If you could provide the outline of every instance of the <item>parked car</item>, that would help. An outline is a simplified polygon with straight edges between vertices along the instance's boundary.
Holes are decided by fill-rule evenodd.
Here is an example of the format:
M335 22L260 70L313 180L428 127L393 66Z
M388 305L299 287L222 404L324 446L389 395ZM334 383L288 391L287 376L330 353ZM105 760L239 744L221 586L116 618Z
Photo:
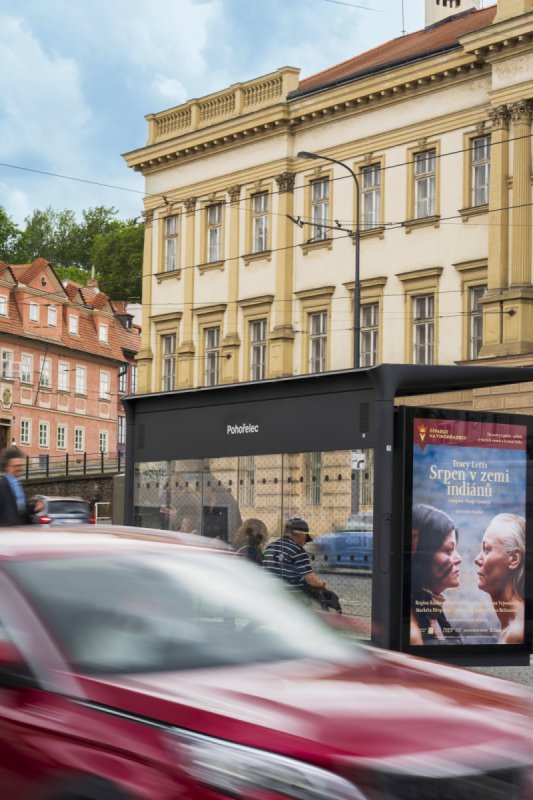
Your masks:
M31 498L32 503L38 500L43 500L43 508L37 513L32 516L32 522L43 525L88 524L91 520L91 516L87 502L80 497L66 497L37 495Z
M333 531L317 536L313 543L306 548L314 560L316 569L324 572L349 569L356 569L368 571L372 571L373 535L373 514L369 512L362 512L350 516L346 523Z
M121 529L117 537L96 525L93 534L7 530L0 533L0 796L10 800L278 800L394 800L462 798L521 800L532 797L529 775L533 760L530 697L514 684L404 656L365 648L339 635L287 593L276 580L245 560L184 534L182 544L146 541L152 533Z

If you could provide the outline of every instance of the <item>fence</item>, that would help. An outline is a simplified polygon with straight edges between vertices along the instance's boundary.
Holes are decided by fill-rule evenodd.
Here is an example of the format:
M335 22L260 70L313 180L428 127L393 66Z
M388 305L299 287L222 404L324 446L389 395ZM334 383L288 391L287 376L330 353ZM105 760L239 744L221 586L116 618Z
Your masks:
M94 474L113 474L120 473L124 467L124 453L119 452L80 453L52 456L48 454L42 454L35 456L27 456L25 460L25 479L51 477L84 476Z

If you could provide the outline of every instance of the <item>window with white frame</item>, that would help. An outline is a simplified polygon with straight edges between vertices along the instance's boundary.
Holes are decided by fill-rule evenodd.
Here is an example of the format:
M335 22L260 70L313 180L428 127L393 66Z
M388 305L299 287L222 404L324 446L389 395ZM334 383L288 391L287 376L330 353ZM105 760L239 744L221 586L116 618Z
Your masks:
M173 215L165 218L164 223L164 235L165 239L164 246L164 271L169 273L178 269L178 227L179 219L178 215Z
M436 212L436 149L432 149L415 154L415 218L420 219L434 216Z
M74 450L80 452L84 451L85 441L85 429L82 427L75 427L74 432Z
M205 354L205 386L214 386L219 384L220 341L220 327L209 327L204 330Z
M31 445L31 419L21 419L20 440L21 445Z
M490 154L491 136L476 137L472 141L472 207L488 204L489 199L490 159Z
M29 318L31 322L39 323L39 304L30 301L29 308Z
M222 260L222 252L221 248L222 236L222 203L217 203L207 207L206 211L207 215L207 262L216 262Z
M69 333L77 335L78 333L78 316L70 313L69 318Z
M108 325L104 323L100 323L99 326L99 341L102 343L108 343L108 333L109 329Z
M484 284L479 286L469 287L469 294L470 322L470 336L469 359L478 359L483 342L483 310L480 301L484 294L487 288Z
M321 496L322 476L322 452L310 452L304 454L304 472L305 504L308 506L317 506L321 505L322 495Z
M7 350L1 350L1 372L2 378L13 379L13 364L14 358L13 351Z
M33 383L33 357L31 354L21 353L20 372L20 379L22 383Z
M131 365L130 370L131 368L131 392L133 395L136 391L137 387L137 381L138 369L137 365Z
M252 195L252 253L259 253L267 250L268 244L268 211L269 195L267 191Z
M57 424L57 449L66 449L67 437L67 430L66 426L62 424Z
M322 226L328 224L329 214L329 179L327 177L311 181L311 205L312 229L311 240L323 240L328 238L329 233L327 228Z
M266 371L266 330L267 320L264 319L250 321L250 379L256 381L265 379Z
M4 295L0 295L0 316L8 316L8 300L7 296Z
M170 391L175 389L176 365L176 334L168 334L161 337L162 371L162 391Z
M101 370L100 372L100 376L99 395L100 399L109 400L110 398L110 372Z
M58 387L59 391L69 392L70 378L69 380L70 372L70 367L69 363L65 362L59 362L58 367Z
M52 366L51 359L47 356L45 356L40 358L40 377L39 382L40 386L46 388L50 388L52 383Z
M321 312L311 313L308 315L309 335L309 368L310 372L315 373L324 372L326 368L327 342L327 312Z
M119 392L123 393L127 393L127 385L128 365L125 364L120 367L119 371L118 380L118 388Z
M241 456L239 459L239 499L239 506L252 507L255 505L255 477L256 471L254 454L247 456Z
M429 365L434 364L434 294L427 294L413 297L413 356L415 364Z
M55 306L49 305L47 310L48 312L48 326L55 327L57 324L57 309Z
M378 163L361 168L362 217L362 226L363 230L369 230L378 227L381 223L381 167Z
M86 367L82 366L76 366L75 371L75 388L76 394L81 394L85 395L87 388L87 372Z
M99 431L99 453L108 453L108 431Z
M49 440L50 426L48 422L44 422L40 421L39 424L39 447L44 448L49 448Z
M126 432L126 420L124 416L118 415L118 427L117 438L118 444L125 444Z
M366 367L374 366L377 364L378 350L379 303L366 303L361 306L360 333L361 352L360 367Z

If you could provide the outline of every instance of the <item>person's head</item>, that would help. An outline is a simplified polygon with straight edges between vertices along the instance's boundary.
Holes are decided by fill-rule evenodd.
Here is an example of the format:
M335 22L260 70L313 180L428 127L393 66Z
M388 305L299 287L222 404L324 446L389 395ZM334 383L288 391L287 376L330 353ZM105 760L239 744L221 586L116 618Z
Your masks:
M192 519L188 516L184 516L182 519L180 527L180 532L192 532L193 528Z
M413 595L417 595L421 589L427 589L434 593L439 594L447 589L459 587L460 581L460 575L459 566L462 560L457 550L458 532L452 519L444 512L431 506L423 504L418 504L413 507L412 519L413 541L412 566L412 579Z
M3 451L0 455L0 466L4 473L19 477L23 474L24 468L24 457L22 452L17 446L10 446Z
M250 546L263 548L266 542L268 535L268 531L264 522L256 518L250 518L245 520L236 532L233 539L234 544L237 548L245 546Z
M306 521L298 517L290 518L285 525L284 535L290 536L299 546L303 547L308 542L312 540L309 534L309 527Z
M492 596L497 597L510 588L522 598L524 594L525 550L525 521L521 516L508 513L503 513L495 516L489 524L484 534L480 551L475 560L475 564L478 568L478 588Z

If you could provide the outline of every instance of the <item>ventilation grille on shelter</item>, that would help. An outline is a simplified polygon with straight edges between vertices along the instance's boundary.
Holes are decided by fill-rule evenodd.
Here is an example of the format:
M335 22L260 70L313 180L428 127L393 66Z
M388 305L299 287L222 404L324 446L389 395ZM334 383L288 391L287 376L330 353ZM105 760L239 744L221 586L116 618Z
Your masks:
M139 450L144 449L145 445L145 424L139 424L137 431L137 446Z
M359 409L359 433L368 433L369 431L370 403L366 402L360 404Z

